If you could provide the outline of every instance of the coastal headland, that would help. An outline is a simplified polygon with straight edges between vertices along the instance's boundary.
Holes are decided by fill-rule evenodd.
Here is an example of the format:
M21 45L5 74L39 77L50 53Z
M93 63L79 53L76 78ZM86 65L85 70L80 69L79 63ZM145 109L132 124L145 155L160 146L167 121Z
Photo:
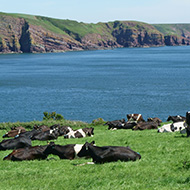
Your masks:
M166 46L171 46L190 45L190 24L151 24L135 21L116 21L104 23L100 22L95 24L79 22L71 20L64 20L32 15L0 13L0 53L35 53L58 52L71 51L92 50L116 48L129 47L143 47Z

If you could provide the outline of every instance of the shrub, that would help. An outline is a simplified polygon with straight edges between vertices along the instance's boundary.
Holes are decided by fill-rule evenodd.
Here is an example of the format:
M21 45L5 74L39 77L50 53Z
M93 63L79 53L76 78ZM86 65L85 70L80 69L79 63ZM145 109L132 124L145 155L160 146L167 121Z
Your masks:
M98 118L92 121L93 126L94 125L101 125L105 124L106 120L105 122L103 118Z
M43 120L64 120L64 117L60 114L55 113L57 112L49 112L51 113L47 112L42 113L44 114Z

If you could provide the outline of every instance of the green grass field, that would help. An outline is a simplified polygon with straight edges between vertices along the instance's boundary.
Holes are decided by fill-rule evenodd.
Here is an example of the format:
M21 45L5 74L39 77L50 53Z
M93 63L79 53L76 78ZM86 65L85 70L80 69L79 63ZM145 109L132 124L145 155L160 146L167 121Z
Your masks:
M35 189L63 189L67 190L78 189L80 190L85 189L101 190L130 189L138 190L142 189L147 190L160 189L167 190L185 190L190 188L190 138L183 137L179 132L173 133L166 133L160 134L155 130L136 131L128 130L123 130L109 131L106 126L99 125L95 127L95 133L94 137L90 137L78 139L64 139L62 136L53 142L63 145L76 143L81 144L95 140L97 146L110 145L129 146L134 150L140 153L142 157L141 160L133 162L116 162L92 165L76 166L78 164L84 163L92 160L90 159L60 160L59 157L51 155L47 158L55 158L55 160L27 161L19 162L3 161L3 157L13 151L0 151L0 175L1 183L0 188L1 190L8 189L16 190ZM10 127L11 123L6 124L0 124L0 142L2 139L2 135L7 131L4 127ZM69 124L75 129L88 125L82 123L74 122L76 123L70 122ZM33 145L44 145L48 142L32 141ZM35 122L27 123L25 125L33 125ZM47 123L50 125L54 123Z

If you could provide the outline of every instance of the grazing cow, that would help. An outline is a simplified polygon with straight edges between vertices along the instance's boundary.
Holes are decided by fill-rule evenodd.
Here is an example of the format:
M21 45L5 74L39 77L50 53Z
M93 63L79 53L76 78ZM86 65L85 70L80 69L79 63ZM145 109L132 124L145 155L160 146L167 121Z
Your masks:
M153 118L148 118L147 121L150 122L157 122L159 127L160 125L161 127L162 120L157 117Z
M168 116L167 122L168 121L173 121L173 123L181 121L185 121L186 119L186 117L178 115L176 116Z
M138 123L141 122L145 122L145 121L142 116L141 114L127 114L127 117L128 121L134 121Z
M57 139L59 135L59 133L57 129L53 130L49 130L44 132L40 132L36 134L31 137L31 140L35 140L46 141L50 140Z
M92 128L86 128L80 129L73 131L70 132L65 135L64 134L64 138L82 138L88 136L93 136L94 134L94 128L90 127Z
M78 157L84 157L88 158L88 156L78 156L78 155L81 150L83 146L83 144L76 144L60 145L56 145L54 142L50 142L50 143L47 147L44 152L44 154L48 155L51 154L59 156L60 159L69 159L71 160ZM92 145L96 142L92 141L91 143Z
M4 150L15 149L27 147L30 147L31 145L31 139L24 137L17 137L13 139L2 140L4 141L0 142L0 150Z
M188 125L184 122L174 122L176 123L172 123L166 124L159 128L158 131L159 133L168 132L173 132L180 131L184 130L187 126Z
M3 138L16 137L14 136L18 135L23 132L26 132L26 129L23 127L13 127L12 126L11 131L8 131L5 135L4 133Z
M100 163L111 162L120 160L121 161L136 161L137 159L141 159L141 155L138 153L134 151L129 147L113 146L106 146L100 147L91 145L90 143L86 142L83 146L81 150L78 154L78 156L90 156L93 160L94 163Z
M15 150L5 157L4 158L3 160L19 161L28 160L33 160L37 159L39 160L48 158L46 157L48 156L43 153L44 151L47 147L47 145L43 145L45 146L37 146L21 148Z
M158 127L158 123L156 122L142 122L144 123L139 123L131 130L138 130L153 129L157 129Z

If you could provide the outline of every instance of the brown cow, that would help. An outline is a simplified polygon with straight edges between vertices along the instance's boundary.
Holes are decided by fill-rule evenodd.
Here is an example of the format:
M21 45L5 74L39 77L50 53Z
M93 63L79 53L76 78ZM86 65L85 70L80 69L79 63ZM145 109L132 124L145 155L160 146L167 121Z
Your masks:
M15 137L15 136L20 134L21 133L26 132L26 129L25 128L20 126L21 127L12 127L10 132L9 130L5 135L4 133L3 138Z
M44 151L47 147L47 145L43 145L45 146L36 146L32 147L20 148L15 150L5 157L4 158L3 160L21 161L26 160L33 160L38 159L38 160L42 159L46 159L48 155L46 155L43 153Z
M139 123L131 130L138 130L153 129L158 129L158 123L156 122L142 122L144 123Z

